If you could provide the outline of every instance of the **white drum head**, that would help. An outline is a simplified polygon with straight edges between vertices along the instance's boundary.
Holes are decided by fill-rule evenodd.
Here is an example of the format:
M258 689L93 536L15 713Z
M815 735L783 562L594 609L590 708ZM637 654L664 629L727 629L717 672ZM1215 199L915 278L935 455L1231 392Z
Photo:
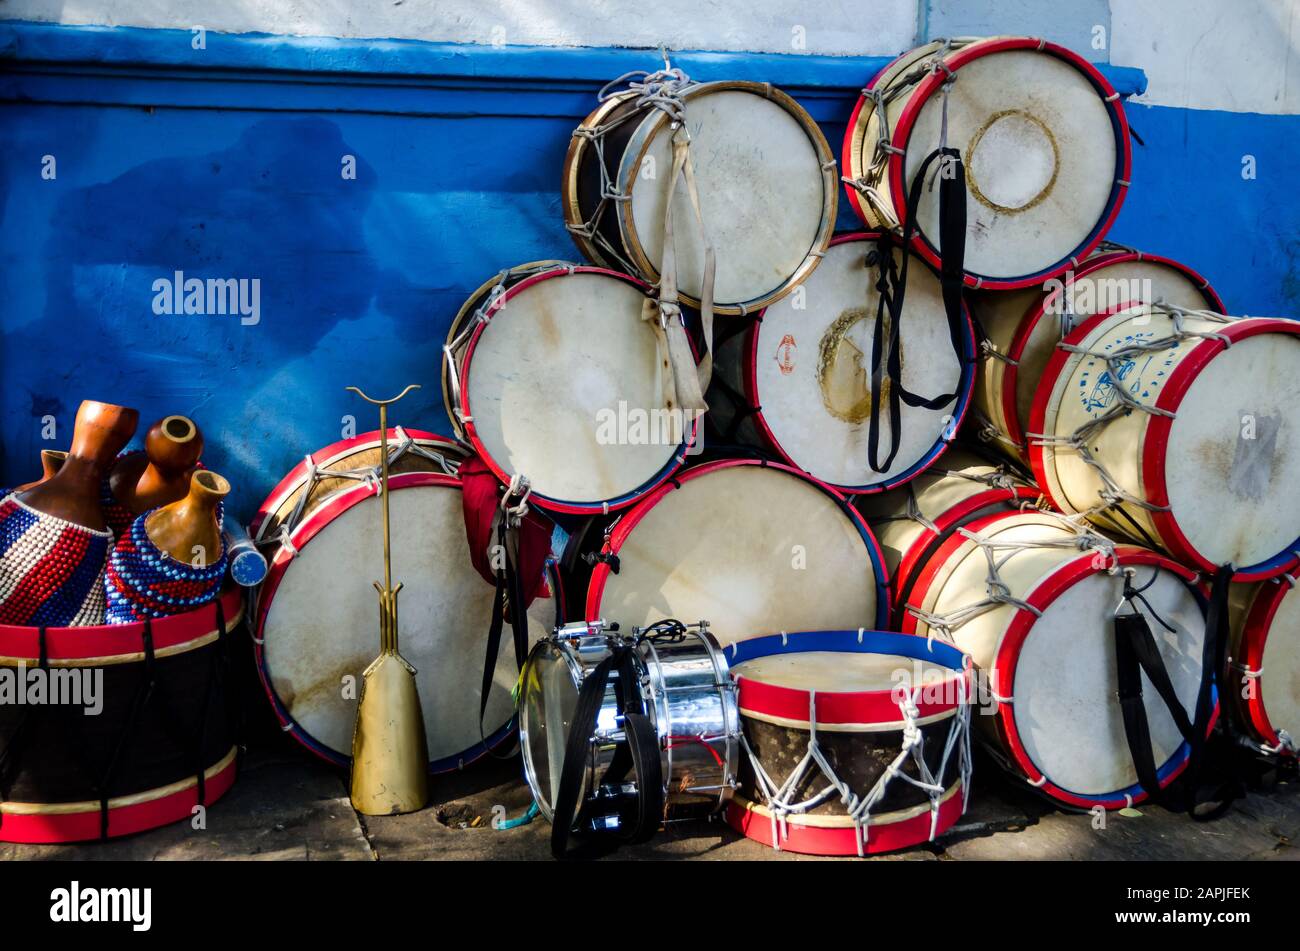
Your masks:
M864 524L849 516L833 496L810 481L781 467L753 465L732 465L687 473L679 487L647 501L624 517L635 523L618 546L619 572L604 575L603 590L594 604L589 600L589 617L602 617L627 629L672 616L688 622L706 620L720 645L783 631L874 629L883 624L886 604L878 600L879 577L875 551ZM593 598L601 582L599 573L593 580Z
M827 195L822 163L831 159L827 145L810 137L810 132L780 100L741 89L705 89L687 97L686 113L696 180L707 234L716 252L715 301L723 306L759 301L782 289L829 237L837 195ZM628 154L623 173L635 176L631 181L630 223L640 246L657 272L662 263L664 214L672 168L672 131L668 122L660 122L641 158ZM684 180L678 183L673 208L678 284L683 293L698 300L702 291L703 244Z
M1291 588L1283 597L1272 620L1264 646L1261 668L1263 672L1259 685L1261 702L1275 731L1284 730L1295 740L1300 740L1300 596Z
M959 149L966 169L968 223L965 252L965 270L990 279L1011 279L1036 274L1079 252L1106 214L1122 161L1107 104L1083 71L1053 55L1024 49L996 52L975 58L959 68L947 100L948 144ZM943 114L943 97L938 91L922 103L908 140L903 176L909 187L927 156L939 145ZM937 248L939 233L939 189L924 188L916 217L921 231Z
M496 469L529 477L535 494L557 502L592 507L641 492L670 470L682 448L681 417L676 428L670 425L664 399L660 356L652 326L641 319L645 294L632 282L607 273L580 270L575 274L558 273L512 289L471 344L465 363L466 402L473 419L472 436Z
M362 673L379 651L377 595L371 583L384 576L380 498L355 488L302 524L293 536L299 551L288 563L270 597L261 631L265 676L283 708L312 740L337 758L349 758ZM472 567L465 535L460 488L453 485L407 485L390 489L393 581L405 583L398 598L399 652L415 667L431 762L455 769L458 757L501 729L513 716L512 689L517 678L511 631L506 627L481 736L479 725L480 688L494 591ZM530 644L549 633L556 621L556 603L549 597L539 597L530 608ZM343 678L352 676L355 692L345 698ZM331 516L340 499L360 500Z
M968 389L944 407L932 410L903 404L899 451L887 471L879 474L871 469L867 447L872 400L888 396L871 392L872 345L879 302L875 269L865 266L865 256L876 246L873 240L851 240L834 244L800 292L768 307L758 328L753 373L755 392L750 394L774 440L791 463L819 479L849 491L890 483L939 452L967 405ZM909 264L900 349L904 387L926 398L958 390L962 366L952 347L939 282L918 258ZM881 459L890 443L888 406L881 406ZM901 252L895 252L895 261L901 264Z

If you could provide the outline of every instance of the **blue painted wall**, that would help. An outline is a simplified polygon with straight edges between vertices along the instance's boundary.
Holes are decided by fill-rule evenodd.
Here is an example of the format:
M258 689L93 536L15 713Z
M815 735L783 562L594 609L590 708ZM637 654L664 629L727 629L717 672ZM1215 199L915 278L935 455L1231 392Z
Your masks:
M656 67L656 55L645 51L464 47L393 41L350 41L208 34L206 51L191 50L189 32L0 24L0 202L0 293L5 305L0 330L0 485L33 478L43 416L54 415L65 447L78 401L90 397L136 405L146 420L177 411L194 416L208 433L207 462L236 484L235 511L246 518L267 491L304 453L339 438L345 415L357 414L359 430L375 426L369 410L342 388L350 383L381 394L418 381L426 388L403 404L400 422L447 432L438 386L440 350L449 320L470 290L501 267L540 257L574 257L559 210L559 179L569 136L603 82L629 69ZM1146 145L1135 147L1134 185L1113 237L1183 259L1211 277L1233 310L1252 313L1300 313L1300 208L1286 186L1287 146L1300 136L1299 119L1130 106L1130 114ZM857 89L885 62L878 59L699 53L674 57L695 78L753 78L784 87L808 108L837 149ZM178 270L188 277L261 279L261 321L246 327L234 316L155 316L153 282ZM1123 93L1141 90L1138 70L1103 67ZM1255 155L1258 179L1241 180L1241 155ZM344 155L357 157L356 180L340 175ZM40 176L45 155L56 157L57 179ZM840 228L855 225L846 209Z

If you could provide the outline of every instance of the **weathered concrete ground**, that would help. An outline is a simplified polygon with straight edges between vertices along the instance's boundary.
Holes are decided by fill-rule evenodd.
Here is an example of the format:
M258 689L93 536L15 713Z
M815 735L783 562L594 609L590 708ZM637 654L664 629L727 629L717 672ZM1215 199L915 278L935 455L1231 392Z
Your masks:
M208 809L206 830L194 830L186 823L103 844L38 847L0 844L0 860L49 859L217 859L302 860L549 859L549 825L541 819L510 831L492 828L493 815L522 816L532 798L519 777L518 760L481 763L463 773L435 779L431 792L435 803L416 815L372 818L358 816L349 805L346 775L324 765L288 742L255 745L245 758L241 774L231 793ZM1139 816L1107 815L1105 828L1094 829L1091 816L1065 814L1007 782L987 762L977 762L971 808L955 830L938 842L886 857L893 860L1162 859L1294 859L1300 856L1300 783L1285 784L1240 800L1227 818L1203 825L1157 807L1144 807ZM719 822L674 824L649 843L616 853L623 859L797 860L808 857L776 852L740 836Z

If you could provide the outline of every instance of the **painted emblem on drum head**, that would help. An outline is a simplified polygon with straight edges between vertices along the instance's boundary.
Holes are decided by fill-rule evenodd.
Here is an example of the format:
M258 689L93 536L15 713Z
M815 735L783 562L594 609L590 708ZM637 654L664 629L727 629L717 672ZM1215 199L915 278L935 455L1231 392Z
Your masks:
M794 336L786 333L778 345L775 356L775 360L782 375L790 375L795 367L795 360L797 353L797 346Z
M1081 404L1091 417L1096 418L1111 409L1119 398L1118 392L1121 387L1133 398L1146 403L1152 402L1175 360L1170 354L1178 348L1176 342L1166 351L1151 351L1136 354L1118 361L1113 366L1100 356L1089 356L1082 365L1078 379L1078 397ZM1102 352L1116 351L1144 344L1155 338L1155 332L1147 331L1125 335L1106 344Z

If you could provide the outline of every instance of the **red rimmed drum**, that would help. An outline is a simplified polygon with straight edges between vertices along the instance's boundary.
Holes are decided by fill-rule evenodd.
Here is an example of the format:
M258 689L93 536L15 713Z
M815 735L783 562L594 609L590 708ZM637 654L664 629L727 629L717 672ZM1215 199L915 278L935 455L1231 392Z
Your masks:
M1161 302L1192 310L1208 308L1217 313L1225 312L1220 297L1200 274L1172 259L1129 249L1110 249L1093 255L1058 279L1045 282L1044 286L1016 291L970 294L970 306L987 339L973 400L984 429L980 436L1024 463L1029 464L1027 433L1033 399L1057 342L1081 321L1100 313L1111 313L1133 304Z
M566 225L585 256L596 264L627 271L650 284L658 284L664 256L665 214L672 193L676 280L683 300L698 308L704 287L704 243L688 187L674 182L674 122L666 100L674 97L683 109L703 231L717 254L712 304L718 313L750 313L786 295L815 269L834 229L839 190L833 153L817 124L795 100L769 84L745 81L679 82L683 77L662 73L646 77L646 85L609 94L575 131L564 165L563 202Z
M1078 808L1121 808L1146 799L1128 742L1120 702L1115 620L1128 576L1144 597L1133 605L1148 622L1178 701L1192 720L1204 675L1205 616L1195 574L1160 554L1133 546L1115 546L1051 513L999 513L975 520L949 539L926 561L904 610L902 628L905 633L947 638L972 657L979 672L981 709L976 733L1006 769L1060 804ZM1142 698L1157 778L1162 789L1185 768L1190 748L1157 691L1148 687Z
M959 152L965 168L966 202L965 281L969 286L1003 289L1029 286L1061 273L1084 258L1100 242L1118 212L1129 183L1131 152L1128 128L1118 94L1093 66L1070 50L1034 37L998 37L934 42L903 54L873 79L849 120L842 159L850 203L869 228L892 228L907 219L908 192L925 162L944 141ZM915 218L922 254L936 266L940 255L939 189L922 188Z
M970 522L996 512L1015 511L1035 506L1042 495L1034 485L1001 465L993 464L967 449L954 449L937 465L929 469L907 485L894 491L854 500L879 542L891 581L892 601L897 612L909 601L918 570L941 545Z
M1300 737L1300 596L1295 593L1294 578L1283 576L1255 585L1235 585L1229 597L1231 628L1226 705L1236 725L1266 752L1297 756Z
M888 617L887 579L878 547L863 519L837 491L784 465L748 460L723 460L687 469L606 528L602 545L576 536L573 544L585 546L594 566L587 589L586 619L605 619L629 630L668 616L690 621L706 619L715 638L724 646L739 639L813 627L884 626Z
M905 848L931 841L951 827L965 810L970 778L969 722L973 692L969 657L944 642L876 631L857 630L792 633L738 641L725 650L735 683L743 730L737 791L725 811L729 823L747 836L775 848L820 855L862 855Z
M223 796L235 781L237 748L228 651L230 632L242 618L242 592L232 588L216 601L191 612L151 621L121 625L42 629L0 625L0 841L22 843L75 842L128 835L186 819Z
M471 444L504 485L519 475L530 480L532 502L548 511L579 514L611 511L627 506L657 486L682 464L697 421L674 404L666 386L667 358L654 328L658 313L646 309L648 287L636 279L596 267L562 266L533 272L496 295L471 326L467 323L443 361L452 368L454 405L449 410Z
M1034 400L1030 420L1030 457L1039 485L1061 511L1086 514L1090 520L1208 572L1230 564L1240 582L1277 576L1297 562L1300 545L1300 509L1295 504L1291 476L1300 466L1300 323L1283 319L1233 318L1161 305L1144 305L1088 320L1056 346Z
M255 653L264 688L283 727L308 749L339 766L349 762L361 674L374 658L378 618L372 581L383 566L378 484L366 481L333 494L295 525L287 540L276 551L260 595ZM508 651L501 652L482 725L478 718L485 638L492 615L494 592L472 566L466 538L460 481L449 474L416 471L390 476L393 576L404 582L401 607L401 653L416 668L432 772L460 769L512 736L514 706L510 695L519 673ZM530 607L529 644L548 634L559 621L558 582L551 574Z
M954 352L940 282L918 258L911 262L899 334L904 388L928 399L954 393L949 403L933 408L902 403L897 455L880 471L873 471L868 448L870 417L877 397L872 384L873 339L881 305L874 260L892 245L881 242L878 234L859 233L835 238L817 270L794 294L770 306L744 330L717 345L716 371L710 411L724 442L739 442L772 449L790 464L846 493L875 492L905 482L942 456L966 412L974 380L974 331L968 314L962 309L961 353ZM888 412L880 412L881 443L890 441ZM888 402L890 379L883 375L878 401ZM902 250L892 247L895 265L901 264Z

